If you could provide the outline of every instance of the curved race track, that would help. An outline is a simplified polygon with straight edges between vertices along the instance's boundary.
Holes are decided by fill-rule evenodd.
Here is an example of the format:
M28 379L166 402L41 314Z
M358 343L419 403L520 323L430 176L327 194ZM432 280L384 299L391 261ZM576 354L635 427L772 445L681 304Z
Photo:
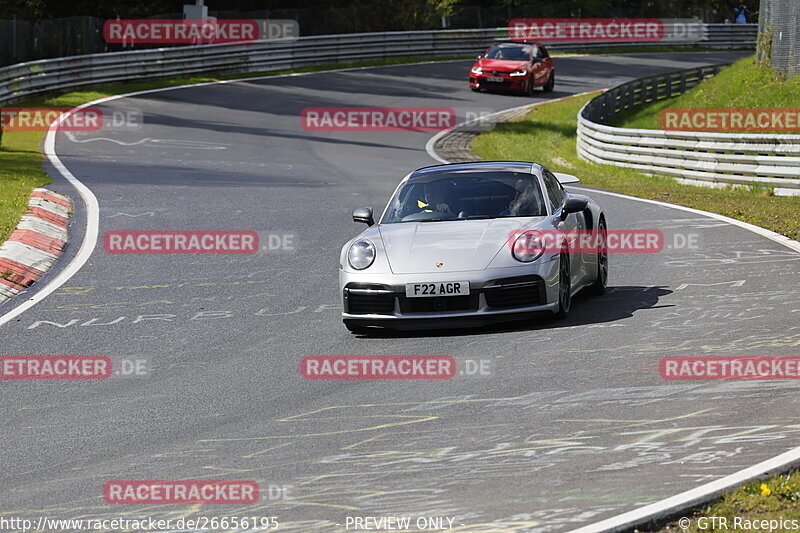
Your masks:
M4 515L35 517L234 515L277 516L285 531L344 531L345 516L453 516L456 531L565 531L689 489L800 445L798 386L791 382L663 382L657 364L666 355L790 355L800 347L800 255L752 232L698 215L597 193L613 228L658 228L668 236L696 234L699 249L613 256L608 296L577 299L568 321L509 328L362 338L349 335L339 320L336 267L340 245L363 228L349 220L352 207L371 204L378 210L406 171L433 163L423 148L431 133L328 133L303 131L297 116L305 106L450 106L462 110L498 110L529 103L531 98L471 93L464 78L469 63L460 61L264 79L165 91L112 101L108 107L142 109L146 123L139 132L57 135L56 150L65 166L94 192L100 203L100 230L243 229L258 231L265 245L269 234L293 234L294 250L265 250L253 256L188 256L108 255L100 242L90 260L65 286L0 329L3 354L60 355L86 354L147 361L148 375L93 381L4 381L2 385L4 452L0 457L0 493ZM440 381L306 381L298 373L300 357L316 354L435 354L488 363L491 374ZM243 509L191 506L109 506L102 499L102 484L113 479L255 479L262 487L263 501ZM554 97L612 86L632 77L731 60L735 53L557 57L558 83ZM73 240L64 265L81 242L85 213L77 201ZM268 486L289 486L291 499L268 499ZM56 174L54 189L76 197L75 191Z

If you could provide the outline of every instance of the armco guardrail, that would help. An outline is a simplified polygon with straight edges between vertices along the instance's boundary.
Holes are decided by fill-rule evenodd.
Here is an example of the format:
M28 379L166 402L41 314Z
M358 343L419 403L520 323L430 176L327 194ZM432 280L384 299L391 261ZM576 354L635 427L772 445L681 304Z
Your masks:
M634 80L609 90L588 102L578 114L577 150L580 157L594 162L638 169L648 172L676 177L685 182L716 186L761 184L774 187L775 195L800 195L800 135L790 134L718 133L617 128L605 124L619 114L648 103L677 96L716 73L727 65L713 65Z
M617 87L612 88L588 102L581 111L581 116L585 118L602 124L610 121L618 114L650 102L671 98L679 95L698 84L707 77L713 76L728 64L720 64L672 72L638 79L627 82Z
M103 83L181 76L216 72L245 73L266 72L310 65L384 59L395 57L422 56L436 57L475 54L494 41L507 39L507 28L373 33L304 37L293 39L254 41L256 42L175 47L150 50L97 54L29 62L0 69L0 104L40 93ZM666 29L667 38L658 43L636 44L640 46L676 45L727 48L755 48L757 25L692 24L687 32L687 23L667 23ZM570 51L620 46L626 43L568 43L548 46L553 51Z

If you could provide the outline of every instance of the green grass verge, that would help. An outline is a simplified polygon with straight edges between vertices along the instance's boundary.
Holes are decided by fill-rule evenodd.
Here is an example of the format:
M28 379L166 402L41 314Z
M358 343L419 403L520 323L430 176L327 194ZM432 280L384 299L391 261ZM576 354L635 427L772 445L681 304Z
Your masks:
M685 93L675 98L654 102L618 117L613 121L611 125L628 128L661 129L660 118L661 111L668 108L677 109L759 108L797 108L800 104L800 75L786 79L774 72L770 67L756 63L754 55L736 62L716 75L705 80Z
M681 529L677 521L666 525L657 531L664 532L686 531L696 533L774 531L791 531L792 525L787 528L775 527L771 529L763 524L753 525L752 520L800 520L800 473L794 472L790 474L773 477L767 480L755 481L737 489L715 502L698 508L688 515L691 520L691 528ZM713 528L710 520L703 521L698 519L714 516L727 519L727 527L722 527L719 520ZM742 520L738 524L733 520L737 517Z
M22 213L26 210L29 197L32 189L47 184L51 180L42 172L41 161L42 157L38 149L41 134L37 132L20 132L13 134L8 133L3 135L3 147L0 151L0 194L0 243L4 242L16 225Z
M552 170L579 175L583 184L644 198L664 201L717 213L760 226L800 241L800 197L774 197L770 188L758 187L714 189L679 184L671 178L648 176L636 170L587 162L579 159L576 152L576 138L577 114L582 105L594 95L584 95L538 106L520 120L498 125L494 130L483 133L473 140L472 149L483 158L489 160L522 160L539 162Z
M19 132L5 131L2 136L2 143L0 147L0 243L4 242L16 226L27 205L32 189L46 185L51 181L42 168L42 155L39 147L46 132ZM234 74L222 76L198 76L185 78L104 85L78 90L57 96L42 96L14 103L9 105L15 107L72 107L108 96L159 88L224 80L279 75L292 73L315 72L335 69L390 65L431 61L433 59L440 61L467 59L461 56L439 58L421 57L403 57L384 60L367 61L303 67L298 69L252 74Z

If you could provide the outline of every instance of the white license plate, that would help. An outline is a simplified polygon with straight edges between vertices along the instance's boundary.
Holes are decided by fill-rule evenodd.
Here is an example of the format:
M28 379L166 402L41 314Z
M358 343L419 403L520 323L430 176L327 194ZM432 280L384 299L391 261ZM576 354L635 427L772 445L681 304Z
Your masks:
M406 297L437 297L448 296L469 295L469 281L462 281L458 282L406 283Z
M490 82L503 82L504 80L504 78L500 77L494 77L488 76L484 78L484 80Z

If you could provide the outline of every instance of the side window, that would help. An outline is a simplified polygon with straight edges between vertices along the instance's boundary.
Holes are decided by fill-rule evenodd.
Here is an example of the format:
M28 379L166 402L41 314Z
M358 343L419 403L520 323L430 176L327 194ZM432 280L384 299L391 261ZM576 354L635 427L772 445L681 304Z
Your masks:
M562 204L564 200L565 194L560 184L555 176L547 170L543 170L543 177L548 197L550 200L553 211L557 210Z
M549 57L549 55L545 47L540 45L538 46L537 47L537 57L543 59L545 59Z

